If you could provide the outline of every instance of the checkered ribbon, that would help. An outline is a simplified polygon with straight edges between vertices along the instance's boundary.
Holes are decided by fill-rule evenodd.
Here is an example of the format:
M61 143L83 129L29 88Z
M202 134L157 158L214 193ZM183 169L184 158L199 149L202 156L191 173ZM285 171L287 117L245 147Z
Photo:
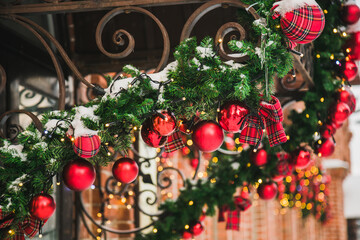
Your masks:
M239 138L239 142L243 143L247 143L251 145L255 145L256 149L259 145L262 139L263 135L264 125L263 118L257 113L249 113L249 114L245 116L244 120L243 120L240 128L241 130Z
M219 223L225 221L225 213L227 213L226 225L226 229L229 230L235 230L239 231L240 229L240 217L241 211L245 211L251 206L251 202L249 199L241 197L242 196L238 196L234 198L234 201L236 208L235 210L230 210L228 206L224 206L220 209L218 219Z
M39 230L47 220L43 221L40 220L36 218L30 216L24 217L26 218L15 226L11 227L12 224L14 219L12 214L4 214L0 208L0 230L3 229L9 228L14 230L15 234L10 236L6 236L3 240L23 240L25 239L24 234L28 237L32 238L33 237L37 234Z
M271 147L278 145L287 141L287 138L281 122L283 121L283 114L280 102L279 101L276 97L272 96L272 100L270 104L264 101L261 102L259 111L262 117L264 117L266 125L266 129L269 140L269 142Z
M292 171L292 166L291 168L289 164L290 158L290 154L283 152L279 152L277 153L276 153L278 160L276 168L279 176L288 176Z
M169 153L185 147L185 144L184 144L180 133L178 129L172 134L172 135L168 137L167 143L165 145L165 152Z
M305 6L298 8L286 13L285 15L281 17L280 24L283 31L290 41L300 44L304 44L309 43L319 37L324 28L325 24L325 17L323 12L319 5L306 5ZM273 9L273 19L280 17L280 15L276 8L278 7L275 2Z

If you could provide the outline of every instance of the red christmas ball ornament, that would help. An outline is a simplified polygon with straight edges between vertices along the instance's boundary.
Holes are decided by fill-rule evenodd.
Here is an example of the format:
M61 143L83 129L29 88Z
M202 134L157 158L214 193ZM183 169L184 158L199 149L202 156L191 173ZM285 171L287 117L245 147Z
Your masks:
M191 233L195 236L197 236L201 234L203 232L204 228L201 222L199 221L196 222L190 226L190 233Z
M48 194L44 193L40 193L40 194L35 195L32 199L29 205L30 214L34 217L35 217L41 220L45 220L51 217L55 210L56 206L55 202L52 196Z
M199 163L199 159L198 158L194 158L190 160L190 164L193 169L196 169Z
M182 238L186 240L188 239L192 239L192 234L190 232L186 231L184 231L182 235Z
M345 86L341 88L336 97L339 102L342 102L348 105L350 109L351 113L355 111L356 107L356 98L352 91L351 91L350 87L346 86Z
M353 60L349 59L348 61L344 60L337 62L339 66L338 72L340 77L343 78L348 81L351 81L355 79L358 73L358 68L356 64Z
M345 5L341 10L341 17L344 22L349 25L356 23L359 20L360 16L360 8L355 4L351 4L349 5Z
M74 152L80 157L83 158L89 158L94 156L99 152L101 145L101 141L99 136L97 135L84 135L86 136L82 136L75 138L73 145Z
M150 118L146 120L145 121L142 126L141 130L141 134L142 138L146 144L150 146L155 148L163 146L166 142L167 141L167 137L166 136L162 136L160 135L152 129L152 122Z
M276 196L277 192L277 186L275 183L271 182L264 182L260 184L257 190L257 194L258 193L260 198L265 200L269 200L274 198Z
M343 46L345 53L346 54L353 60L360 60L360 32L355 32L357 33L353 33Z
M320 129L320 135L324 138L328 138L332 137L335 133L336 131L336 127L335 125L331 123L326 123L328 124L324 124Z
M199 149L200 150L204 152L212 152L218 149L222 144L224 140L224 135L223 130L219 124L213 121L209 120L207 121L202 121L196 124L194 127L192 135L192 139L194 143Z
M335 144L332 138L327 138L329 139L321 139L316 142L314 146L315 152L320 157L327 157L332 155L335 149Z
M137 177L139 172L139 168L136 162L132 159L124 157L117 160L114 164L112 170L113 175L117 181L124 183L130 183L134 181Z
M76 191L82 191L88 188L94 183L96 174L94 166L89 162L83 159L75 159L77 160L73 160L66 164L63 170L63 179L66 186L70 189Z
M309 164L311 159L311 153L307 150L304 148L300 148L296 150L295 150L292 155L292 161L296 168L298 169L302 169L306 168Z
M250 159L253 164L259 167L262 166L263 166L267 163L268 159L268 156L266 150L262 149L260 149L255 152L251 152L250 155Z
M335 105L334 104L330 110L330 115L331 119L333 122L342 123L348 118L351 113L351 111L348 105L342 102L337 102Z
M160 113L155 114L152 118L152 124L153 130L157 133L162 136L168 136L170 135L175 131L176 127L176 120L173 114L166 111L163 111Z
M240 131L241 124L245 116L250 112L248 108L244 103L237 101L230 101L221 106L220 111L218 114L218 121L222 128L226 131L231 133L235 133Z

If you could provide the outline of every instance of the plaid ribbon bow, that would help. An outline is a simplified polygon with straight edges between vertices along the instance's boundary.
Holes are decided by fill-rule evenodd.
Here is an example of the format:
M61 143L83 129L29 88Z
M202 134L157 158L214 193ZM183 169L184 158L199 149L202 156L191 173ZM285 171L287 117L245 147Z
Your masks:
M285 152L280 152L276 153L278 160L276 167L277 171L279 176L287 176L291 174L293 169L292 165L290 163L290 154L289 154Z
M169 136L165 145L165 152L169 153L185 147L185 144L184 144L179 130L177 129L173 134Z
M226 228L228 230L235 230L239 231L240 229L240 217L241 211L245 211L252 205L250 200L246 198L239 196L235 197L234 196L234 201L236 208L235 210L230 210L229 206L224 206L220 209L218 219L219 223L225 221L225 214L227 211Z
M260 107L257 113L251 113L246 116L245 117L241 125L241 132L238 140L242 143L247 143L251 145L255 145L255 149L258 148L263 136L264 129L266 128L267 133L269 141L271 147L278 145L287 141L287 138L281 122L283 121L283 114L280 102L276 97L272 96L272 100L270 103L263 101L260 103Z
M13 226L15 233L12 235L8 235L2 240L25 240L24 234L28 237L32 238L33 237L37 234L39 230L47 220L43 221L40 220L31 216L27 216L23 221L14 226ZM4 214L0 208L0 231L4 229L5 229L10 228L14 220L14 218L13 214Z

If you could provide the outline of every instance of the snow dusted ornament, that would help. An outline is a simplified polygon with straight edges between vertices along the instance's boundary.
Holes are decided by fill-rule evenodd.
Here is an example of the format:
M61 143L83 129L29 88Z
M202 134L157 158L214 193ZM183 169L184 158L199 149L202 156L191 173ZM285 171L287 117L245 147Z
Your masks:
M273 13L273 20L281 16L280 23L283 32L289 40L288 44L288 48L292 49L298 44L304 44L309 43L319 37L323 30L325 25L325 17L323 12L319 5L313 0L280 0L282 1L275 2L272 9Z

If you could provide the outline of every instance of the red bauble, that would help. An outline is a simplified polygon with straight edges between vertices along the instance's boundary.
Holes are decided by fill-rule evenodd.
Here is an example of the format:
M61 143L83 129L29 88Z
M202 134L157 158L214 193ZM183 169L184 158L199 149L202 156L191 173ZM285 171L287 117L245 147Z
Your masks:
M265 200L269 200L274 198L276 196L277 192L277 186L275 183L271 182L265 182L260 184L257 190L258 193L260 198Z
M202 224L200 223L202 222L197 221L199 222L196 222L190 226L190 231L194 236L198 236L199 235L203 232L204 228Z
M202 121L198 123L194 126L193 134L192 135L192 139L194 143L199 149L200 150L204 152L212 152L218 149L222 144L224 140L224 135L223 130L219 124L213 121L209 120L210 121Z
M327 157L332 155L335 149L335 144L332 138L327 138L329 139L322 139L317 141L314 146L315 152L320 157Z
M356 107L356 98L350 88L351 87L345 86L344 85L343 89L342 89L338 92L337 97L336 97L339 102L342 102L348 105L350 109L351 113L355 111Z
M101 141L99 136L97 135L84 135L86 136L81 136L76 138L74 141L73 147L74 151L79 157L84 158L89 158L94 156L99 152L101 145Z
M124 157L125 158L118 159L114 164L112 170L113 175L117 181L124 183L130 183L134 181L137 177L139 172L139 168L136 162L132 159Z
M196 169L199 163L199 159L198 158L194 158L190 160L190 164L193 169Z
M63 179L66 186L71 189L75 191L82 191L88 188L94 183L96 174L95 169L91 163L85 160L81 159L75 159L77 160L73 160L66 164L63 170Z
M161 114L158 113L153 116L152 119L152 124L153 130L157 133L162 136L168 136L172 134L175 131L176 127L176 120L173 114L166 111L162 111Z
M142 126L141 130L141 134L142 138L146 144L150 146L155 148L163 146L166 142L167 141L167 137L166 136L162 136L160 135L152 129L152 122L150 118L146 120L145 121Z
M222 106L218 115L218 121L221 126L225 131L233 133L239 132L240 130L241 125L242 121L246 115L250 112L248 108L244 103L237 101L231 101L226 103Z
M311 153L307 150L304 148L300 148L296 150L292 153L292 161L296 168L298 169L302 169L306 168L309 164L311 159Z
M359 20L360 16L360 8L355 4L350 4L352 5L347 5L342 8L341 13L341 17L344 22L349 25L356 23Z
M50 194L41 193L34 196L31 201L29 205L30 213L32 216L42 220L45 220L51 217L51 216L55 210L56 206L55 202L52 196L48 195Z
M192 234L190 232L186 231L184 232L183 233L182 238L186 240L188 239L192 239Z
M341 123L345 121L348 118L351 113L351 111L348 105L342 102L339 102L332 106L332 107L330 111L331 120L334 122Z
M268 156L266 150L262 149L260 149L255 152L251 152L250 155L250 159L253 164L260 167L266 164L268 160Z
M355 32L357 33L353 33L352 35L346 42L343 46L343 48L345 52L346 55L347 53L349 57L353 60L360 60L360 32Z
M324 124L320 129L320 133L321 137L325 138L329 138L333 136L333 133L334 135L336 131L336 127L335 125L331 123L326 123L328 124Z
M349 59L348 61L344 60L340 61L339 66L339 71L338 69L339 75L340 77L346 79L347 81L351 81L355 79L358 73L358 68L356 64L353 60Z

